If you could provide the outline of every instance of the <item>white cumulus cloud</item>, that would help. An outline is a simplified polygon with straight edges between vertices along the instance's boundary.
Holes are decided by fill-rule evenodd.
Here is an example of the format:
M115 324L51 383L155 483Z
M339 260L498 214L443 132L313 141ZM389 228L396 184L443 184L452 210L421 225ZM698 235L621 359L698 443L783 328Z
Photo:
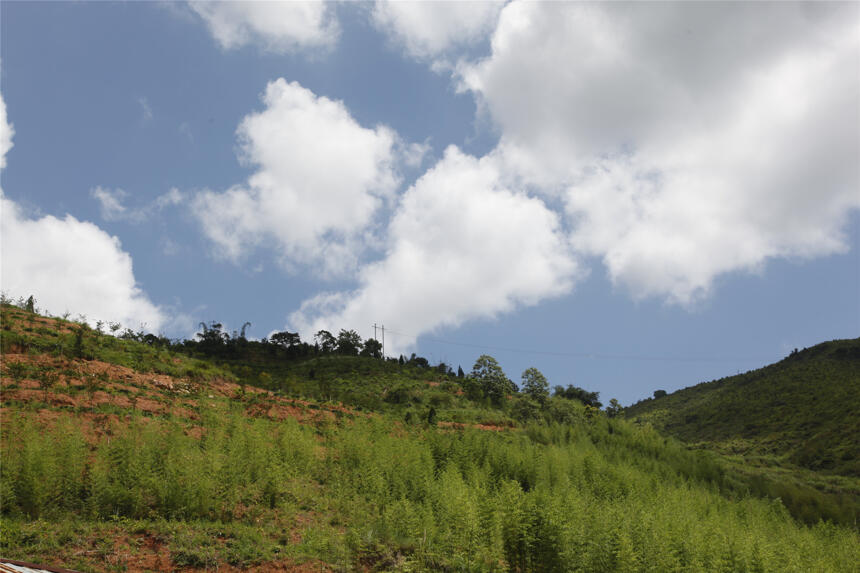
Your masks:
M366 332L369 325L379 321L411 336L401 336L386 348L391 354L402 352L415 341L414 336L445 326L456 326L470 319L487 318L569 292L582 272L572 258L557 216L539 200L504 188L494 157L475 159L452 146L446 150L444 158L417 181L404 195L388 231L388 251L383 259L365 267L360 273L360 286L356 291L320 295L307 301L290 318L291 326L300 330L305 338L322 328L336 332L339 328L354 328Z
M386 127L364 128L354 120L342 102L317 96L297 83L279 79L268 84L263 99L266 109L245 117L238 129L242 161L258 169L246 182L222 192L206 191L197 194L191 204L206 234L217 246L220 254L238 260L248 249L264 244L275 245L285 264L315 264L322 274L341 274L352 270L378 211L393 194L399 182L395 167L399 158L399 141L395 133Z
M243 0L239 1L192 1L188 4L206 23L211 33L224 49L233 49L249 44L256 44L265 50L280 53L302 49L327 48L336 43L339 33L339 27L331 4L321 1L265 1Z
M86 315L89 320L117 321L136 330L142 323L150 330L157 331L167 323L164 311L152 303L137 284L133 273L131 256L122 249L119 239L111 236L92 223L80 221L68 214L63 220L49 215L34 219L26 217L14 202L4 197L0 197L2 204L2 246L2 289L10 295L35 297L40 307L54 314L69 312Z
M501 137L497 152L517 181L564 199L574 245L579 251L603 258L612 279L638 296L659 296L686 305L707 294L716 276L733 271L758 269L771 257L813 257L847 250L843 229L849 213L860 206L860 16L857 4L717 3L547 3L513 2L504 8L492 41L492 55L483 61L458 67L462 88L473 91L483 111L499 126Z
M373 21L378 28L386 33L411 56L418 59L428 59L440 57L450 50L472 44L485 38L491 33L504 2L494 1L454 2L398 2L386 0L377 0L373 12Z

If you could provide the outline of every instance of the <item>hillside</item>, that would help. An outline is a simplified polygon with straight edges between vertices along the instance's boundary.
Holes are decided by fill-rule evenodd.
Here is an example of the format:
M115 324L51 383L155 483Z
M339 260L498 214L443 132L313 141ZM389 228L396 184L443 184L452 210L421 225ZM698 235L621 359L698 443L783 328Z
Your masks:
M636 422L648 421L656 428L689 443L700 443L728 454L741 454L748 460L755 459L800 467L826 473L860 477L860 386L860 339L830 341L796 352L778 363L753 371L690 387L659 398L642 401L626 409L625 417Z
M241 353L225 346L212 353L195 345L171 344L143 336L119 338L61 318L43 317L5 303L0 310L0 455L0 556L87 571L203 570L310 571L851 571L860 559L860 536L851 524L855 514L829 510L830 523L805 524L793 518L782 501L759 497L754 486L710 452L693 451L647 427L612 418L575 400L554 396L538 404L516 391L495 402L478 392L471 381L417 359L386 361L365 356L314 355L289 359L278 349L250 344Z

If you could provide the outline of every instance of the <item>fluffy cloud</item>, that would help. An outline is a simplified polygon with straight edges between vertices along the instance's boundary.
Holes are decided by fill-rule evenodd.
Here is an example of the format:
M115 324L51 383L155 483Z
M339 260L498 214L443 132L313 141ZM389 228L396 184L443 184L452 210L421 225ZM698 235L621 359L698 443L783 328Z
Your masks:
M90 223L82 222L69 215L63 219L47 216L36 219L27 218L13 201L6 198L0 188L0 226L3 230L0 245L0 289L12 296L35 296L40 307L53 313L72 312L86 315L93 324L97 320L118 321L134 329L145 323L149 329L157 330L166 323L165 312L151 302L137 285L133 274L131 257L121 249L120 241ZM0 97L0 167L5 167L5 154L12 145L12 130L6 119L4 99Z
M404 47L411 56L420 59L427 59L439 57L449 50L474 43L488 36L492 30L504 2L394 2L387 0L377 0L373 12L373 20L377 27L385 32L398 44Z
M492 55L486 60L458 69L463 88L474 92L483 111L499 126L502 135L497 152L517 181L565 199L574 244L580 251L602 257L613 280L628 287L635 296L662 296L685 305L708 293L716 275L759 268L769 257L815 257L848 249L842 231L849 211L860 207L860 129L860 34L857 27L860 7L849 4L603 4L514 2L504 8L492 41Z
M391 197L399 182L395 169L401 146L395 133L382 126L371 129L360 126L350 115L343 103L317 96L297 83L279 79L269 84L263 97L266 110L245 117L238 129L242 161L258 168L245 184L235 186L224 192L204 191L195 196L192 206L207 235L227 258L237 259L250 248L264 244L274 244L279 250L285 263L316 263L324 274L339 274L353 269L377 210Z
M14 202L0 195L2 203L2 289L12 295L35 296L39 306L55 314L67 311L85 315L91 320L118 321L135 329L142 323L155 332L166 324L165 312L150 301L136 283L129 254L123 251L119 240L109 235L92 223L80 221L69 215L62 219L49 216L33 219L26 217Z
M188 4L206 23L211 33L224 49L233 49L249 44L257 44L267 51L284 52L302 49L331 47L339 36L339 28L331 6L321 1L256 1L248 0L223 2L203 1L192 1Z
M383 321L392 327L418 335L443 326L456 326L467 320L490 317L569 292L581 272L572 258L559 224L559 218L539 200L504 188L500 180L498 166L492 156L478 160L450 146L441 161L426 173L406 192L389 228L389 247L384 259L364 268L361 273L360 288L354 292L321 295L304 303L290 318L291 324L307 337L319 329L355 328L365 330L371 323ZM387 349L396 354L415 342L414 337L407 336L387 345Z

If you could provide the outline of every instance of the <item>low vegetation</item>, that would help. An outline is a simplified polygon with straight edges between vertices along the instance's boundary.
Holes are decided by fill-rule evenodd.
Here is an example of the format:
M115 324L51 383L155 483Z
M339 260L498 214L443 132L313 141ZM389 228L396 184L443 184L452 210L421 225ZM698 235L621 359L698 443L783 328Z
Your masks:
M289 358L261 343L247 343L246 360L237 354L214 356L193 344L148 342L135 333L123 338L5 304L2 308L2 408L0 484L0 553L5 557L95 571L190 569L452 571L851 571L860 559L860 538L855 527L827 519L806 523L794 518L779 499L756 495L747 478L716 454L690 448L650 427L609 416L594 405L598 397L581 389L561 389L550 396L546 379L536 370L524 373L521 393L489 357L479 357L470 377L412 358L390 361L367 355L314 352Z
M626 409L626 417L646 421L687 442L706 442L729 453L777 457L780 462L832 474L860 477L860 459L857 438L860 433L860 418L856 414L860 409L860 339L829 341L800 351L795 350L784 360L764 368L690 387L665 396L640 402Z
M695 447L717 451L743 475L754 490L772 497L779 497L794 514L811 522L823 515L847 523L855 523L860 513L860 420L856 413L860 410L860 339L830 341L800 351L795 350L781 362L756 370L697 385L669 394L658 391L652 399L645 400L625 409L626 418L637 423L646 423Z

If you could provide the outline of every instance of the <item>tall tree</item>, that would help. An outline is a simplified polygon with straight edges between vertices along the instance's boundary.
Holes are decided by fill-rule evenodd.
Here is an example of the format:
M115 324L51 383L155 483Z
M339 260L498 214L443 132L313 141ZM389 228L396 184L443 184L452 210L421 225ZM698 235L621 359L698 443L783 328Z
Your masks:
M568 385L567 389L557 385L554 390L554 394L563 398L579 400L584 404L596 408L602 408L602 404L599 400L599 392L590 392L582 388L571 385Z
M374 358L382 358L382 346L380 342L374 338L370 338L364 342L364 346L359 355L368 356Z
M615 417L619 415L623 412L623 408L620 404L616 398L611 398L609 405L606 409L606 412L609 417Z
M512 381L507 377L494 357L487 355L481 355L476 361L471 372L470 377L478 382L484 394L494 403L498 405L502 403L507 392L511 391L514 386Z
M522 377L523 387L522 385L523 392L541 405L545 405L549 397L549 385L547 379L537 368L531 367L523 372Z
M294 333L287 331L277 332L271 335L270 340L272 343L283 347L289 349L300 344L301 341L298 333Z
M339 354L355 356L358 355L362 348L362 341L360 336L355 330L347 330L341 329L338 335L336 343L337 345L337 351Z
M328 330L321 330L316 333L314 338L319 347L321 352L326 353L330 353L334 352L337 346L337 341L333 335Z
M196 336L199 340L199 349L208 354L216 354L223 353L224 347L229 338L228 334L222 330L223 325L215 321L211 321L208 326L204 321L200 323L201 332L196 333ZM134 334L130 329L126 329L126 333L120 337L125 337L130 333L132 338Z

